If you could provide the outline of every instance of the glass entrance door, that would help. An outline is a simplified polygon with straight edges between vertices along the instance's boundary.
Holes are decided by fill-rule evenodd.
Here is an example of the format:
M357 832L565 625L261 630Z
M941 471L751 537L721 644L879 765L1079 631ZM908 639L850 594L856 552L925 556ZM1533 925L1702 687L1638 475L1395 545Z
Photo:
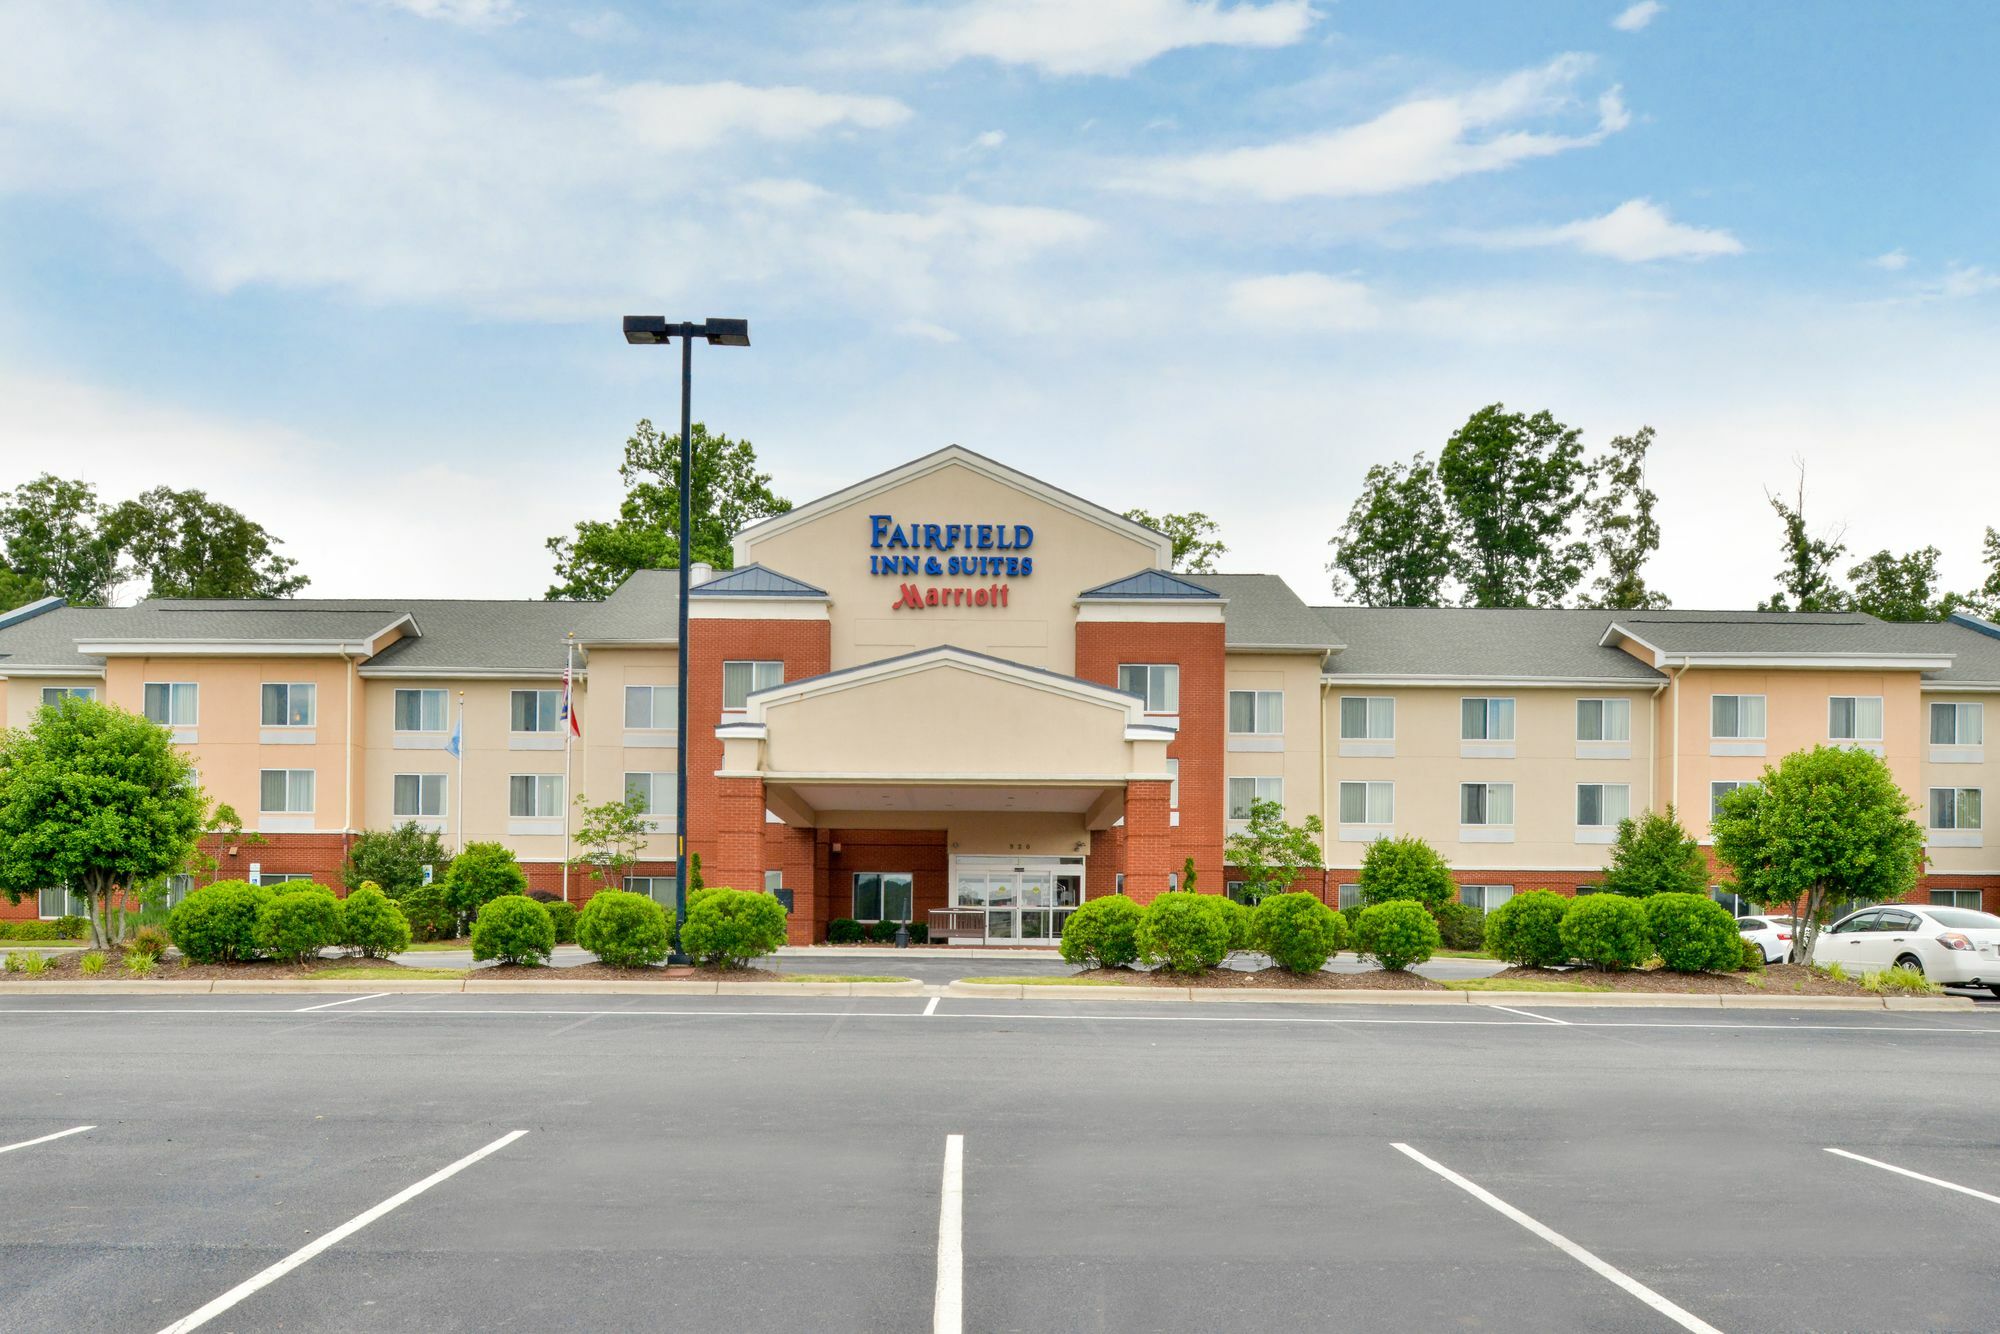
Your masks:
M1019 874L1018 938L1024 944L1047 944L1056 938L1052 930L1052 913L1054 905L1053 876L1049 871L1026 871Z
M986 943L996 944L1052 945L1059 940L1067 914L1083 901L1083 872L1080 858L1041 858L1042 866L1027 864L1036 858L1008 864L1008 859L967 857L955 869L953 907L963 910L984 910Z
M986 876L987 926L987 938L989 942L1011 944L1020 941L1020 876L1016 873L993 873Z

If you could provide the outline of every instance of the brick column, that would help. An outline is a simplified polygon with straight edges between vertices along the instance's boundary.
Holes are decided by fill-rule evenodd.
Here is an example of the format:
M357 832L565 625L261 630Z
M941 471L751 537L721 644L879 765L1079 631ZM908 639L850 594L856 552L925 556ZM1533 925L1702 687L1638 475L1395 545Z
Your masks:
M1169 818L1169 784L1161 780L1135 780L1127 782L1124 824L1126 894L1141 905L1168 890L1169 875L1178 870Z
M703 879L709 885L761 891L763 884L766 827L763 780L755 776L715 778L712 835L714 851L712 858L704 858Z

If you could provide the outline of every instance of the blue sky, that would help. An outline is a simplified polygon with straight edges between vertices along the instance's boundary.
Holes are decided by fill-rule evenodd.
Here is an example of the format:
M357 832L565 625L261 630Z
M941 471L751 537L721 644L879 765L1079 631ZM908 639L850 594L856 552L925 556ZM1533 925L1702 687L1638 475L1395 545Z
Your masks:
M698 353L696 415L756 443L781 492L800 500L951 441L1118 507L1203 508L1222 521L1230 568L1275 570L1322 599L1327 545L1367 464L1432 449L1483 403L1549 409L1596 441L1651 423L1665 534L1656 580L1681 605L1746 605L1769 590L1777 531L1762 497L1807 467L1809 514L1861 552L1936 543L1954 584L1973 582L2000 440L2000 122L1989 72L2000 59L2000 12L1984 4L1459 3L984 0L796 6L566 3L561 0L305 0L287 5L11 0L0 29L0 485L52 467L122 497L154 483L205 487L278 531L322 594L538 595L549 577L542 538L616 506L618 447L638 416L674 417L673 357L619 340L622 313L748 316L756 346Z

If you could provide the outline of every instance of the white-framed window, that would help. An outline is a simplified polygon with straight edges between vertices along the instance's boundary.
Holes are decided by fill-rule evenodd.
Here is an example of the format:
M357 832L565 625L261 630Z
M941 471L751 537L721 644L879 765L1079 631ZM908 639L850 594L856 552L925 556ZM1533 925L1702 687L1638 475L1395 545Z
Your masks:
M312 813L315 808L315 771L308 769L268 769L260 771L260 811L266 813Z
M1511 741L1515 739L1515 700L1510 697L1466 697L1461 700L1461 739L1471 741Z
M1934 830L1978 830L1982 828L1982 790L1978 788L1946 788L1931 788L1929 802L1930 828Z
M1228 782L1228 818L1232 820L1247 820L1251 818L1251 807L1254 800L1283 804L1283 777L1229 777Z
M95 700L97 692L95 687L87 686L53 686L41 688L41 703L45 706L59 705L63 700L71 698L87 700Z
M172 908L185 899L194 887L194 877L190 874L183 873L170 876L166 880L164 907Z
M447 730L447 691L440 688L398 688L393 691L392 714L394 732L408 732L439 733Z
M557 689L514 689L510 697L510 728L513 733L553 733L561 730L561 691Z
M261 886L274 886L295 883L311 883L314 879L313 873L297 872L277 872L261 871L255 882Z
M1711 800L1710 819L1712 824L1720 815L1723 798L1729 793L1743 787L1756 786L1753 781L1711 781Z
M1262 735L1281 734L1284 728L1282 691L1250 690L1229 690L1228 695L1228 729L1231 734Z
M1337 908L1342 909L1360 906L1361 900L1359 883L1348 883L1337 885Z
M1931 706L1930 741L1937 745L1983 745L1983 704L1976 702L1933 702Z
M1982 892L1976 889L1934 889L1929 891L1930 905L1935 906L1952 907L1978 911L1982 910Z
M1487 912L1491 912L1513 897L1515 888L1511 885L1460 885L1459 890L1459 901Z
M447 809L447 774L398 773L392 776L392 815L398 819L443 818Z
M1341 781L1338 790L1338 813L1340 824L1392 825L1394 818L1394 783L1386 781Z
M1177 812L1180 808L1180 761L1176 758L1169 758L1166 762L1168 771L1170 775L1169 788L1169 807L1171 812Z
M1829 700L1829 739L1839 740L1880 742L1883 738L1883 699L1878 696L1831 696Z
M672 730L678 727L678 688L674 686L629 685L625 688L624 727L634 730Z
M1629 741L1631 737L1631 700L1616 698L1586 698L1577 700L1577 720L1576 739L1580 741Z
M784 665L782 661L766 660L738 660L723 662L723 709L728 710L742 710L746 708L749 694L782 684L784 679Z
M1734 917L1759 915L1759 910L1747 900L1736 894L1717 886L1710 886L1709 897L1722 906Z
M143 688L143 705L145 717L156 724L171 726L195 726L198 721L198 684L186 682L147 682Z
M1460 823L1469 826L1511 826L1514 822L1514 785L1510 783L1461 783L1460 788Z
M624 881L624 887L627 891L644 895L668 907L674 906L675 896L675 878L671 876L627 876Z
M671 771L662 772L650 771L646 772L625 772L624 777L626 799L630 800L636 797L644 803L644 814L651 817L672 817L677 813L676 787L677 775Z
M1766 697L1762 695L1731 695L1717 694L1711 696L1711 738L1727 740L1762 740L1766 734Z
M68 890L67 886L58 885L43 888L38 891L38 916L46 920L66 916L89 916L89 900Z
M783 878L783 870L766 870L764 874L764 889L766 893L775 894L784 889Z
M1390 697L1344 696L1340 699L1340 739L1345 740L1393 740L1395 733L1395 699Z
M1581 827L1614 827L1630 816L1630 784L1585 783L1577 785L1577 824Z
M908 872L855 872L853 876L853 918L863 922L888 921L908 923L911 919L913 892L913 875Z
M261 725L267 728L290 727L313 727L316 720L316 686L310 683L264 683L261 688Z
M1174 714L1179 713L1179 664L1140 663L1120 665L1118 669L1118 689L1141 696L1145 702L1145 711L1151 713Z
M563 776L559 774L514 774L509 777L509 815L513 818L529 819L558 818L564 813Z

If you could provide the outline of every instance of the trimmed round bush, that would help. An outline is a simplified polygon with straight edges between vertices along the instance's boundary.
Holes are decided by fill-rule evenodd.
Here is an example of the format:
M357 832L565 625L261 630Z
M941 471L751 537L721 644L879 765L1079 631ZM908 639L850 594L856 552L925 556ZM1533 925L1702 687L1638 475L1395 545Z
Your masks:
M575 941L605 964L615 967L641 967L661 962L671 952L674 922L672 912L646 895L620 890L602 890L592 896L576 917Z
M169 933L158 925L142 925L131 932L124 942L126 952L141 952L153 954L157 958L164 958L170 943Z
M53 920L54 938L70 939L87 937L89 933L88 919L81 915L67 914Z
M395 901L409 924L414 939L420 941L449 940L458 934L458 916L450 906L443 884L434 883L407 890Z
M548 912L542 905L520 894L503 894L487 901L479 911L471 935L473 956L476 961L495 960L527 967L540 966L546 962L555 945L554 928Z
M911 943L919 945L928 943L928 923L914 922L909 924L909 938Z
M827 939L829 944L852 944L861 942L865 936L865 927L857 920L849 917L830 920L827 931Z
M1215 895L1184 891L1171 891L1159 895L1143 909L1136 937L1142 959L1174 973L1193 974L1204 972L1220 963L1229 950L1230 922L1224 900Z
M1740 971L1755 972L1763 972L1766 966L1763 949L1761 945L1739 934L1738 939L1741 946L1741 955L1737 967Z
M558 900L544 905L550 915L557 945L576 943L576 930L579 913L574 905L565 901Z
M1498 959L1520 966L1547 969L1563 965L1573 957L1561 934L1561 924L1572 900L1551 890L1538 890L1517 894L1485 915L1485 948Z
M780 900L768 893L728 889L711 892L690 905L689 915L680 932L682 947L699 965L720 967L744 967L752 959L775 953L787 940L787 914Z
M1064 925L1059 945L1061 956L1066 962L1084 967L1113 968L1129 966L1139 958L1137 934L1143 910L1127 896L1115 894L1087 900L1070 914Z
M1417 901L1434 912L1455 898L1456 886L1445 859L1420 836L1377 839L1367 845L1357 877L1363 907L1394 901Z
M1228 951L1249 950L1256 948L1255 917L1255 907L1224 897L1219 901L1224 904L1230 930Z
M1685 973L1733 971L1740 966L1742 936L1733 916L1722 906L1704 895L1678 892L1655 893L1641 900L1648 924L1652 947L1668 970Z
M1428 961L1439 947L1441 937L1436 921L1422 903L1410 900L1394 900L1367 907L1360 915L1356 935L1356 948L1373 959L1387 971L1402 971L1415 964Z
M1317 973L1332 956L1347 945L1348 930L1346 919L1310 893L1287 892L1265 896L1253 912L1256 947L1268 954L1279 967L1297 974Z
M386 958L409 948L412 935L410 924L401 909L371 884L353 891L340 902L340 943L365 957Z
M276 896L272 889L239 881L221 881L193 891L170 911L167 934L184 957L197 964L209 964L254 959L259 953L256 934L259 907Z
M328 890L316 886L278 894L260 907L257 914L256 944L261 951L275 959L302 962L316 958L321 949L341 943L342 917L339 902Z
M1444 948L1455 950L1480 950L1485 943L1485 913L1478 907L1460 902L1449 902L1434 911Z
M1560 928L1562 942L1571 955L1600 970L1619 971L1637 967L1653 955L1653 945L1646 912L1640 901L1615 894L1601 893L1575 898L1565 913Z
M867 925L867 938L874 943L894 944L901 923L889 920L879 920ZM693 914L693 908L690 904L690 918Z
M503 895L527 895L527 880L513 852L504 845L494 842L471 842L452 860L444 882L446 901L454 911L464 916L477 916L488 902Z

